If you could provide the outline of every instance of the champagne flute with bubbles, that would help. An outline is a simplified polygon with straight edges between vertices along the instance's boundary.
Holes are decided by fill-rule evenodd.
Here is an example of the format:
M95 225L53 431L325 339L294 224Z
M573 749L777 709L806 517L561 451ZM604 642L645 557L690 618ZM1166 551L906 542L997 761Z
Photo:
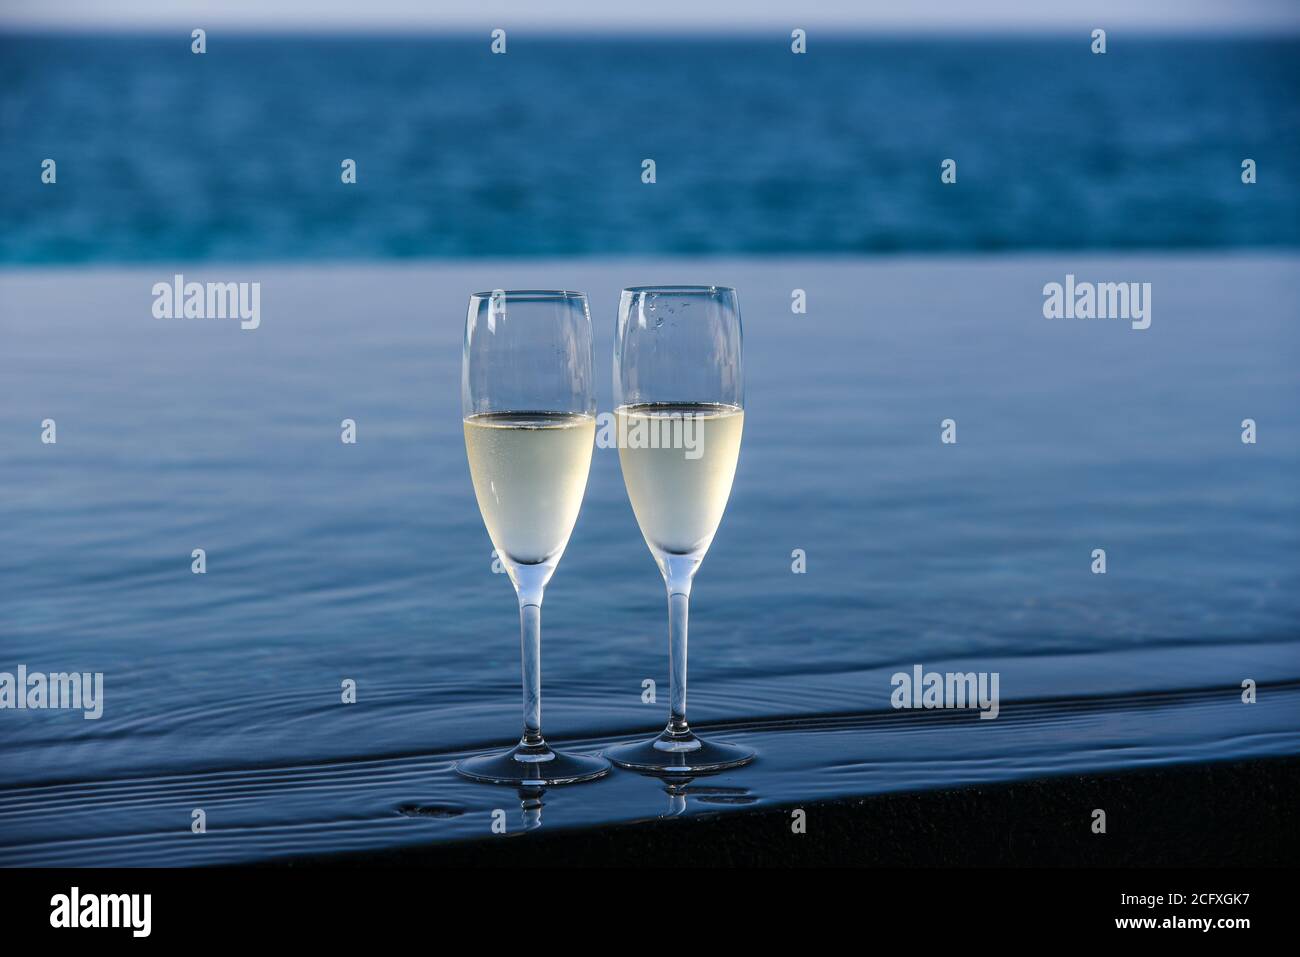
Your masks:
M620 300L614 360L615 416L622 474L639 527L667 586L670 684L670 718L664 731L654 740L608 749L605 755L618 765L650 772L677 774L707 772L745 764L754 758L754 750L737 744L699 739L686 721L687 630L689 599L694 577L716 533L728 501L737 464L744 420L741 321L735 289L718 286L664 286L625 288Z
M494 291L474 294L469 301L462 366L462 393L465 443L475 493L488 534L516 590L520 610L523 699L523 732L520 742L508 752L467 759L456 766L461 774L480 781L539 787L588 780L608 773L609 763L598 757L554 752L543 739L540 722L540 617L544 588L552 576L571 535L586 489L595 433L591 327L586 297L583 293L551 290Z

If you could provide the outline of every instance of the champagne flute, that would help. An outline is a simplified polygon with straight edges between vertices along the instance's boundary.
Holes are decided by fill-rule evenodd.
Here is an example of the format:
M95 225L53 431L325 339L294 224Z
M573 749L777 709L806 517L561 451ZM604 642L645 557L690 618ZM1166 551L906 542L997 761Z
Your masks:
M584 293L552 290L496 290L470 296L462 362L462 395L466 449L477 501L492 543L515 588L520 608L524 729L519 744L508 752L471 758L456 765L459 773L479 781L536 787L588 780L607 774L610 764L599 757L556 752L547 745L540 727L540 614L544 591L570 538L587 484L595 433L591 323Z
M663 575L668 595L670 690L670 718L664 731L651 741L608 749L604 754L617 765L644 771L672 774L698 773L742 765L754 759L754 750L740 745L699 739L686 721L687 627L692 580L714 537L728 501L737 463L744 421L741 320L735 289L718 286L662 286L625 288L620 300L614 360L614 388L620 462L628 494L642 534Z

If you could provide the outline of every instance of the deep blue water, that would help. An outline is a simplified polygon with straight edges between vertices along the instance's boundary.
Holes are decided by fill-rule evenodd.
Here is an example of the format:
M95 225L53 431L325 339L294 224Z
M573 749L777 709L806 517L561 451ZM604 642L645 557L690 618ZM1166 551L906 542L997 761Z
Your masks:
M1300 246L1300 40L1112 36L1108 54L1092 55L1086 38L994 40L836 40L814 34L808 55L791 55L787 40L552 38L513 33L506 56L493 56L482 39L253 37L211 33L206 55L191 54L189 37L0 37L0 263L456 258L477 256L1287 247ZM59 164L56 186L40 183L40 162L49 156ZM1258 163L1259 183L1243 187L1240 165L1247 156ZM958 160L958 184L940 184L940 162ZM345 157L359 164L356 185L339 182ZM645 158L657 162L655 185L640 182Z
M1170 259L1159 256L496 262L367 267L189 267L190 277L262 281L262 327L153 320L150 289L172 266L1 274L0 670L104 672L104 717L94 722L68 711L0 711L0 863L170 863L220 861L490 835L491 809L512 806L510 832L535 822L510 791L458 781L449 768L457 756L511 743L519 730L518 613L477 512L460 435L459 364L465 297L473 289L553 283L590 292L599 370L608 370L618 288L645 281L722 281L738 287L746 326L747 422L734 496L693 592L690 715L699 726L758 746L760 761L672 797L636 774L547 793L544 826L577 826L762 803L1300 751L1300 407L1297 258L1249 255ZM547 594L543 624L544 725L550 738L591 749L658 730L666 714L664 587L634 522L613 450L598 450L576 532ZM1152 326L1043 320L1041 287L1067 273L1152 282ZM915 666L1000 673L1001 716L890 710L890 674ZM809 314L790 314L793 287L808 290ZM940 444L940 421L957 419L958 444ZM343 417L358 421L356 446L338 441ZM209 835L190 834L191 810L207 811ZM39 443L42 419L57 420L57 445ZM1259 423L1258 444L1239 441L1245 416ZM207 575L189 570L194 547L207 549ZM658 703L641 703L643 679L659 682ZM1096 547L1108 552L1107 575L1089 571ZM1259 683L1258 703L1240 702L1242 680ZM357 704L340 703L343 679L357 681ZM806 574L791 572L793 549L807 552ZM600 408L609 409L609 376L598 375Z

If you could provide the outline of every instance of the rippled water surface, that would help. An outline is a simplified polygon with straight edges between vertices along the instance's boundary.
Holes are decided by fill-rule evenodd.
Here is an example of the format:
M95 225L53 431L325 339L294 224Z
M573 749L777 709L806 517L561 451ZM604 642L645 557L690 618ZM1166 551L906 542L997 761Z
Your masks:
M54 711L0 711L0 863L221 862L488 835L489 815L511 792L458 781L448 769L458 755L509 743L518 732L518 630L510 584L496 573L465 465L459 408L460 341L467 293L497 286L569 286L591 294L604 410L617 290L628 283L717 281L738 286L746 325L747 423L733 499L693 593L690 710L696 723L760 748L759 762L672 795L636 774L546 794L541 826L573 827L673 813L1106 768L1300 752L1300 441L1295 259L1224 257L543 262L317 268L189 266L0 275L0 608L0 670L104 672L104 718ZM583 513L545 602L544 715L548 735L590 750L657 729L666 701L665 611L661 581L634 523L613 450L597 450ZM262 281L262 328L153 320L150 287L176 270L190 278ZM1001 673L1001 716L890 710L890 674L914 666ZM1153 326L1043 320L1042 285L1065 277L1153 282ZM192 808L208 811L208 840L188 841ZM792 288L808 290L808 315L790 314ZM357 420L358 444L339 442L341 419ZM939 443L942 419L957 420L957 445ZM193 548L207 549L207 575L190 574ZM641 703L643 679L659 681L659 704ZM1244 417L1258 421L1259 443L1239 441ZM1239 702L1245 678L1260 683L1258 704ZM44 418L57 420L57 445L38 441ZM1096 547L1107 549L1108 574L1088 571ZM344 679L357 682L357 704L339 703ZM807 553L807 574L791 573L793 549ZM510 828L539 823L521 807Z

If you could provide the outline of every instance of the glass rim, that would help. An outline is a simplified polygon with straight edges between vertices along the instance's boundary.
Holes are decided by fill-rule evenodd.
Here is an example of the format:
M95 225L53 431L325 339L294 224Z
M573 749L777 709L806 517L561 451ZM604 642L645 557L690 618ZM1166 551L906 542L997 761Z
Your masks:
M470 293L470 299L492 299L499 292L502 298L508 301L549 301L586 300L586 294L579 291L560 289L503 289Z
M723 285L697 285L683 284L681 285L649 285L624 287L623 292L635 294L655 293L664 294L686 294L709 293L735 294L735 288Z

